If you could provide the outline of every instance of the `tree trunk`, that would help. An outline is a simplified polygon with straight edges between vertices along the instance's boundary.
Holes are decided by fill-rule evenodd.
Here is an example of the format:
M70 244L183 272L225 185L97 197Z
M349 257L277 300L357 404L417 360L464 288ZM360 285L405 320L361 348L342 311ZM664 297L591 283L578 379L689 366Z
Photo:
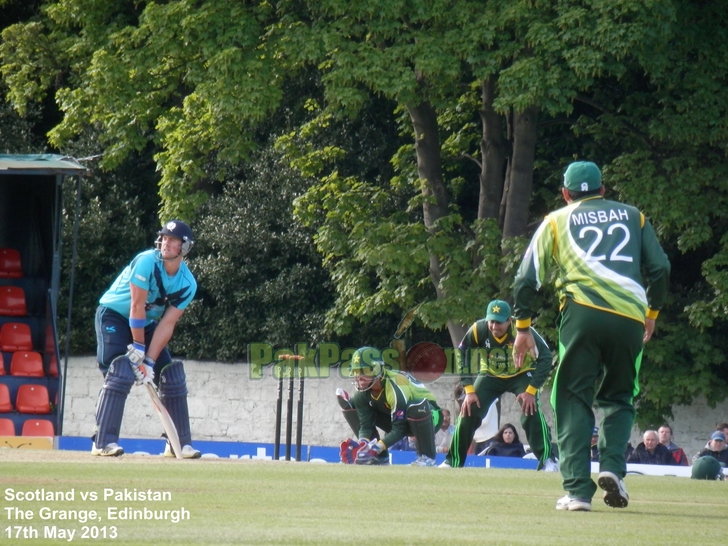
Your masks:
M538 107L532 106L522 112L514 114L513 129L513 153L509 173L508 187L506 199L507 204L503 232L503 237L515 237L525 235L527 231L529 206L532 188L534 159L535 154Z
M496 113L492 106L495 97L496 77L494 76L482 81L481 85L482 91L482 104L480 114L482 125L480 189L478 212L478 219L491 218L498 219L503 190L508 143L504 136L502 116Z
M439 138L439 131L436 112L429 103L425 102L415 106L408 104L407 109L413 124L415 136L415 148L422 195L426 198L423 204L424 223L430 234L436 231L435 223L448 213L448 197L442 174L441 149ZM438 256L430 253L430 277L439 299L445 297L441 284L442 270ZM464 334L463 326L448 321L448 328L454 347L458 344Z

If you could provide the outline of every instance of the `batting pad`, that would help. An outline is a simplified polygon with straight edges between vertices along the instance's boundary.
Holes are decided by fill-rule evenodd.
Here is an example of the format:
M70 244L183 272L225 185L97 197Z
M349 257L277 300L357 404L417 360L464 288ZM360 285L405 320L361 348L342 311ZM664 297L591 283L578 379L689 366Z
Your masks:
M188 391L186 384L186 376L182 361L172 361L169 365L165 366L160 373L159 390L159 395L160 399L169 413L177 431L181 446L192 445L187 398Z
M120 430L126 399L135 380L129 359L125 356L120 356L113 360L110 366L102 388L96 414L97 431L95 437L95 443L97 447L102 449L111 443L117 443L120 434Z

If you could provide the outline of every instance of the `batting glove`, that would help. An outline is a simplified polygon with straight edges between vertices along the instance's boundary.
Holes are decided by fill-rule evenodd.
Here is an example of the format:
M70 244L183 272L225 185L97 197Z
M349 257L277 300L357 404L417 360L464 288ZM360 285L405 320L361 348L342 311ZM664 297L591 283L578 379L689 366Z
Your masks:
M131 361L133 365L138 365L144 361L145 353L145 345L135 342L131 343L133 344L127 346L128 351L125 356Z
M154 360L146 356L141 364L131 366L135 376L135 385L139 386L146 383L151 383L154 378L154 373L153 369L155 364Z
M381 454L385 450L385 446L380 440L374 439L359 449L356 455L355 464L361 465L364 464L371 464L372 460Z

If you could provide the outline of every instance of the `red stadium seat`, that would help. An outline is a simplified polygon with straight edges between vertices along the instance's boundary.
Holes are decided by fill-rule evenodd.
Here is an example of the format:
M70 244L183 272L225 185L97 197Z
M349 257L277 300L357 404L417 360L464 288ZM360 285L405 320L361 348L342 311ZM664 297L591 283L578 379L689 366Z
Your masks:
M0 413L9 413L13 411L13 406L10 398L10 394L8 386L4 383L0 383Z
M52 377L59 377L58 364L57 359L55 354L52 354L49 360L48 369L48 375Z
M18 351L12 354L10 369L10 375L13 376L36 377L43 377L45 376L41 354L31 351Z
M10 419L4 418L0 418L0 436L16 436L15 426L14 422Z
M16 400L16 410L21 413L40 414L46 414L51 412L48 389L44 385L30 384L24 384L19 387Z
M1 418L0 421L0 436L15 436L15 424L12 419Z
M4 361L4 357L3 359L1 354L0 356L0 376L5 376L6 374Z
M17 250L9 248L0 248L0 278L22 278L23 274L20 255Z
M14 286L0 286L0 315L15 316L22 316L27 315L27 308L25 294L22 288Z
M26 420L23 425L21 435L24 436L43 436L52 437L55 435L54 426L51 421L43 419L32 419L30 420Z
M33 350L31 331L29 325L21 323L10 322L2 325L0 329L0 351L4 352L29 351Z

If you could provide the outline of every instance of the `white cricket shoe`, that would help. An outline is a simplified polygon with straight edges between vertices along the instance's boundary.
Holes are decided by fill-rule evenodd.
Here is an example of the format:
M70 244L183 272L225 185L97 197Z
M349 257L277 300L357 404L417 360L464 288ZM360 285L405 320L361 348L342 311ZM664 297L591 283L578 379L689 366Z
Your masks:
M570 497L567 493L567 495L559 499L556 504L556 510L577 511L591 511L591 500L584 498L580 498Z
M607 471L599 472L598 479L598 484L600 488L604 490L603 501L609 506L615 508L623 508L627 507L629 500L629 496L626 490L623 480L618 478L617 474Z
M433 467L437 465L435 459L429 457L423 454L410 464L413 466L428 467Z
M452 467L445 459L438 467L439 468L452 468Z
M95 456L106 456L115 457L123 455L124 451L122 448L115 443L111 443L103 448L97 448L94 441L92 444L91 454Z
M182 448L182 459L196 459L201 457L201 452L190 445L184 445ZM170 444L167 441L164 453L164 457L174 458L175 456Z
M559 466L557 461L551 458L550 458L545 461L545 462L541 470L545 472L559 472Z

